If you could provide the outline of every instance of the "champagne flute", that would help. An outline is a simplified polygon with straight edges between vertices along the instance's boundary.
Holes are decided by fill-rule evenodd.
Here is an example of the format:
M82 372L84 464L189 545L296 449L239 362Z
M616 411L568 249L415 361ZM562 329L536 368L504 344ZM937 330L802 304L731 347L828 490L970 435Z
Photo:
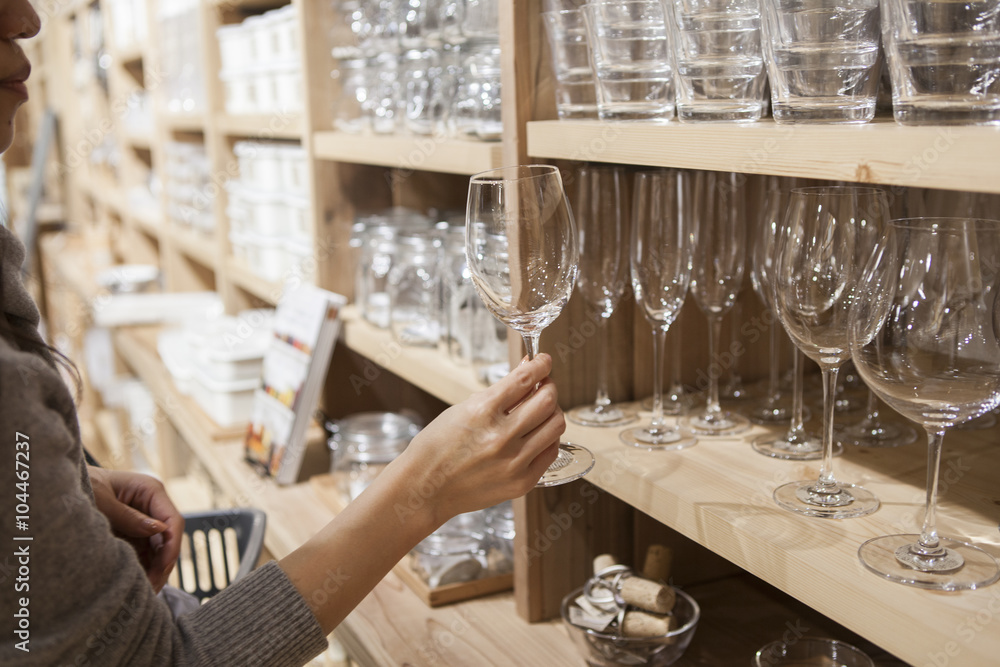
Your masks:
M471 176L467 205L466 244L467 260L473 282L483 302L494 317L521 334L529 360L537 355L540 332L558 317L572 293L577 273L578 254L576 230L558 168L546 165L525 165L490 170ZM551 486L572 481L585 475L594 465L593 454L580 446L560 443L558 457L539 481L538 486Z
M867 541L859 549L860 562L872 572L899 583L937 590L963 590L988 585L1000 578L1000 568L992 556L972 544L939 536L936 527L937 485L945 430L989 412L1000 403L1000 347L996 333L998 270L997 259L1000 255L1000 222L967 218L913 218L892 221L886 236L871 257L851 313L849 332L850 350L863 380L882 400L926 430L928 445L927 481L924 518L921 533L883 536Z
M719 400L719 377L713 366L719 357L722 318L734 305L742 283L745 264L745 193L740 174L704 171L697 171L694 176L691 204L696 227L696 242L693 257L691 288L696 302L709 321L708 343L711 354L710 359L708 396L705 408L689 417L687 422L693 432L701 435L728 436L744 432L750 428L750 421L742 415L722 410Z
M790 460L814 460L822 457L823 447L820 439L805 430L804 424L808 413L804 405L803 387L805 358L802 352L796 347L794 351L792 375L793 379L791 410L787 410L791 418L788 431L780 435L766 434L753 439L752 446L756 452L775 458ZM780 187L776 178L770 182L762 226L755 240L752 277L755 289L766 307L777 316L777 307L774 290L776 245L782 217L787 207L789 191ZM764 402L763 411L773 417L780 413L774 402ZM772 327L772 356L776 355L774 336L780 329L779 323L775 322ZM777 365L772 361L772 383L777 384ZM842 447L836 442L834 456L842 452Z
M690 282L692 249L692 233L691 222L684 205L684 181L688 174L675 170L660 170L636 173L630 249L632 286L636 301L652 328L654 344L653 357L654 389L652 419L648 426L632 428L622 432L620 436L624 443L637 447L661 450L678 450L695 444L696 440L665 421L663 407L663 356L666 333L675 320L684 302Z
M780 486L774 492L774 500L782 508L805 515L829 518L848 518L868 515L879 508L879 500L863 487L838 482L833 474L834 422L834 403L838 371L848 358L848 313L867 257L880 238L888 213L888 203L883 191L873 188L838 186L801 188L792 191L779 235L775 277L775 298L779 317L796 346L821 366L823 381L823 456L818 480L794 482Z
M626 290L628 278L628 248L631 196L627 175L623 166L585 165L578 170L573 209L578 230L580 256L577 291L597 314L597 343L599 354L597 369L597 394L594 404L574 408L567 413L567 418L575 423L587 426L611 427L624 425L637 419L636 411L612 404L608 390L607 323Z

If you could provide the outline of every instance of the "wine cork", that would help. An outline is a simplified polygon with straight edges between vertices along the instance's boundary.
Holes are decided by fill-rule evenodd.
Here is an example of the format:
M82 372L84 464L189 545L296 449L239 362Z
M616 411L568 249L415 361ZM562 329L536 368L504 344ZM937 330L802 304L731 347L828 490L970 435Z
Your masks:
M622 623L622 635L626 637L635 638L661 636L666 634L670 631L672 616L660 616L636 610L631 610L625 613Z
M596 574L609 567L618 564L616 557L610 554L601 554L594 558L593 565L593 572Z
M656 544L651 544L647 550L642 575L646 578L655 581L666 582L669 580L672 563L672 550L664 545Z
M623 580L620 591L622 599L628 604L643 610L662 614L670 612L674 607L676 596L674 590L669 586L639 577L628 577Z

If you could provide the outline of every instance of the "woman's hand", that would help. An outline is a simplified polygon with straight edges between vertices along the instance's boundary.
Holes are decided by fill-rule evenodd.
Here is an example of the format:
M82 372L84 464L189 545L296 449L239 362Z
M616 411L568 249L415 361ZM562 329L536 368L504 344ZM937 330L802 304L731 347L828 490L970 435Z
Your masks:
M178 558L184 526L184 520L169 498L161 482L149 476L138 473L122 471L111 471L88 465L88 469L97 506L109 521L114 534L129 543L134 548L154 590L158 593L165 584Z
M412 501L406 505L418 512L430 506L436 523L442 523L454 515L487 507L524 494L531 490L558 454L559 438L565 429L564 415L559 407L556 387L547 377L553 364L550 355L540 354L531 362L523 362L495 385L448 409L418 434L403 453L400 462L408 467Z

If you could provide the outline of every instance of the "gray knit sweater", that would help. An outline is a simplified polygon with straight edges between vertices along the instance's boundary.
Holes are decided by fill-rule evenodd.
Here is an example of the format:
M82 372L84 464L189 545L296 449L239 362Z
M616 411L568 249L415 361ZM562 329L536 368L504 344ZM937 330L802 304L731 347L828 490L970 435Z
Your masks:
M16 342L0 335L0 665L220 665L302 665L327 647L325 636L305 602L275 562L267 564L194 611L175 621L168 607L154 593L131 546L113 536L106 518L96 509L85 465L75 408L71 394L49 358L20 350ZM23 333L38 338L39 312L20 282L19 271L25 254L22 244L7 230L0 226L0 313Z

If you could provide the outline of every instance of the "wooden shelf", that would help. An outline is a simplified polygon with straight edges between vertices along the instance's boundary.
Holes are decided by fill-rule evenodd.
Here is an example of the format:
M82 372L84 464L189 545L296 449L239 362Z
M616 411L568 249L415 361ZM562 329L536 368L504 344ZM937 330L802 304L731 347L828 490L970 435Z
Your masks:
M476 378L475 372L470 366L458 364L445 354L436 349L402 346L394 340L390 331L378 328L362 318L353 304L340 311L343 322L341 342L352 350L373 361L380 366L445 402L452 404L458 403L487 386Z
M500 143L453 139L443 139L433 136L424 137L365 134L356 135L332 131L316 133L313 138L314 157L334 161L390 167L407 170L439 172L470 175L502 165L502 149Z
M996 585L975 591L949 594L919 590L884 580L862 568L856 549L869 538L903 532L919 532L923 513L926 453L920 445L896 449L850 449L834 463L838 479L861 484L879 496L883 507L868 517L838 521L801 517L778 508L771 499L772 490L782 482L818 478L819 462L787 462L759 455L750 448L751 439L766 432L760 426L741 439L701 439L694 447L678 452L648 452L623 446L614 431L569 425L563 439L590 448L598 461L586 479L674 529L907 661L924 665L929 654L941 652L951 642L961 639L961 665L993 665L1000 652L1000 632L982 632L956 635L957 630L990 605L1000 605L1000 589ZM995 446L997 430L979 433L957 432L949 436L942 468L942 496L937 517L940 534L976 543L1000 557L1000 507L996 481L1000 466L1000 449Z
M148 235L158 239L164 224L162 217L158 211L154 211L147 208L130 208L128 218L139 228Z
M983 156L1000 154L1000 127L904 127L887 120L854 126L822 125L777 125L769 119L747 124L684 124L652 125L639 122L549 121L527 123L528 154L536 158L578 160L805 177L836 180L1000 193L1000 160L984 160Z
M212 236L191 228L187 228L174 223L170 223L167 231L174 244L185 256L214 271L216 267L216 254L214 240Z
M223 135L238 137L249 137L271 139L288 139L301 140L303 135L304 121L301 114L291 114L279 112L264 114L240 115L217 114L215 118L215 125Z
M176 132L188 132L201 133L205 132L206 120L205 114L201 113L161 113L159 116L160 121L168 130Z
M256 274L243 262L233 257L227 257L226 266L229 278L235 285L256 297L272 305L276 305L283 291L283 285L279 282L272 282Z
M128 132L125 137L126 142L134 148L145 150L151 150L153 145L153 137L148 133L144 133Z
M135 65L141 65L144 57L144 45L137 43L133 43L122 49L117 49L115 53L121 65L125 67L129 67Z

